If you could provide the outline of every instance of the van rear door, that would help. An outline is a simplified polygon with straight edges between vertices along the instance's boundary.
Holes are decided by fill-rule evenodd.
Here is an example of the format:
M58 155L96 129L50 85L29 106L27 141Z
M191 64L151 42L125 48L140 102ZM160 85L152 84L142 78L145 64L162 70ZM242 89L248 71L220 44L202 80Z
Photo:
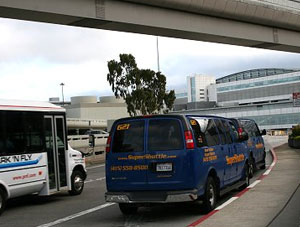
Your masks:
M147 172L148 166L145 160L145 119L133 119L131 120L123 120L115 123L112 129L112 135L111 147L110 151L106 155L106 164L107 188L109 191L132 190L144 190L147 183Z
M149 190L179 190L191 187L189 182L192 182L191 166L189 156L189 149L186 149L185 140L185 131L182 119L169 117L163 117L159 118L149 118L148 123L147 137L146 162L150 168L147 170L148 178Z

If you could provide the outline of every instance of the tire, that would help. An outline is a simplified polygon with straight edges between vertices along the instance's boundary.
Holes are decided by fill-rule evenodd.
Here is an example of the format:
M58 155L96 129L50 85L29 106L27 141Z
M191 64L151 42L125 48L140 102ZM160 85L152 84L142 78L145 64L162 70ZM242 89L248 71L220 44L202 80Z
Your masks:
M121 211L124 215L127 215L136 214L138 210L138 206L133 204L123 203L119 203L119 207Z
M71 188L72 188L69 192L70 195L78 195L82 193L84 186L84 176L82 172L77 170L76 170L72 173L71 180Z
M265 160L264 162L260 167L261 170L267 169L266 168Z
M250 156L249 163L249 178L252 178L254 176L254 172L256 168L255 167L255 162L252 156Z
M0 215L4 212L6 205L7 201L7 197L5 192L0 188Z
M266 156L266 152L264 150L264 158L262 163L263 163L260 167L260 169L263 169L261 170L266 169L266 164L265 160Z
M245 163L244 167L243 172L244 175L242 180L245 180L246 181L245 184L244 184L238 188L241 190L242 190L246 188L250 185L250 178L249 173L250 175L249 171L250 171L248 163Z
M205 193L203 196L203 201L202 208L205 213L209 213L211 211L216 207L217 197L217 191L216 184L213 178L209 176L207 180L205 189Z

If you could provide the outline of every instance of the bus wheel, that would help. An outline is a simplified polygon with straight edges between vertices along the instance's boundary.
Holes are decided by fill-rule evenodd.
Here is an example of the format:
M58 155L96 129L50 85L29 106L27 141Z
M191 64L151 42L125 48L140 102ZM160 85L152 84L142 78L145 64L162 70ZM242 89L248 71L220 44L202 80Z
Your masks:
M0 215L2 214L5 208L7 199L6 200L6 195L4 191L0 188Z
M138 207L137 205L124 203L119 203L119 207L121 211L124 215L129 215L137 213Z
M202 207L203 205L203 210L206 214L207 213L214 209L216 205L217 199L217 193L216 184L213 178L209 176L207 180L205 191L205 193L203 197L203 202Z
M69 192L70 195L78 195L82 193L84 186L84 179L83 175L81 171L76 170L72 173L71 180L71 188L72 188Z

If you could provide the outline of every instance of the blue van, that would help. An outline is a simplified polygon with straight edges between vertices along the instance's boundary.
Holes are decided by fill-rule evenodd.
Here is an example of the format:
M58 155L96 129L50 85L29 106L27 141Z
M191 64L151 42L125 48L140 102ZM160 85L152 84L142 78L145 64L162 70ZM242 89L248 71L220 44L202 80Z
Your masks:
M262 135L266 135L266 130L264 130L260 131L255 121L251 119L244 119L242 118L237 120L241 121L240 122L245 131L248 133L249 137L247 144L249 149L250 155L250 160L253 164L253 169L256 170L257 168L264 169L266 168L265 161L266 154L264 142Z
M235 125L238 129L238 131L239 135L243 135L243 133L247 133L249 138L245 142L248 148L249 158L249 173L250 179L254 174L254 173L258 168L263 169L267 168L266 167L266 161L265 163L266 154L264 142L262 135L266 135L266 131L265 129L261 131L259 129L255 121L251 119L239 118L233 118L231 119Z
M107 142L106 153L106 177L107 191L105 195L106 201L119 203L120 210L125 214L131 214L137 212L139 206L143 206L152 203L161 203L195 201L202 201L201 205L204 211L208 212L214 209L219 196L239 187L246 187L249 183L249 171L247 145L242 140L248 140L248 135L243 138L238 138L238 132L232 121L226 118L210 116L186 115L155 115L149 116L118 119L113 125Z

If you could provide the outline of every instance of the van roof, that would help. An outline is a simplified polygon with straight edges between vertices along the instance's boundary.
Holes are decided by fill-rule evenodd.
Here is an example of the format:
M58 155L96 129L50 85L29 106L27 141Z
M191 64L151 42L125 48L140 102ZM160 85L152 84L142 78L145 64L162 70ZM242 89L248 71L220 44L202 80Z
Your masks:
M57 112L63 112L67 111L65 109L61 107L48 102L36 101L15 100L12 100L0 99L0 110L5 110L24 111L38 111Z
M215 118L226 119L230 119L225 117L220 116L210 115L204 115L186 114L155 114L153 115L145 115L141 116L129 117L118 119L118 121L125 120L139 119L150 118L158 118L156 117L163 118L168 118L173 117L177 118L190 117L204 117Z

